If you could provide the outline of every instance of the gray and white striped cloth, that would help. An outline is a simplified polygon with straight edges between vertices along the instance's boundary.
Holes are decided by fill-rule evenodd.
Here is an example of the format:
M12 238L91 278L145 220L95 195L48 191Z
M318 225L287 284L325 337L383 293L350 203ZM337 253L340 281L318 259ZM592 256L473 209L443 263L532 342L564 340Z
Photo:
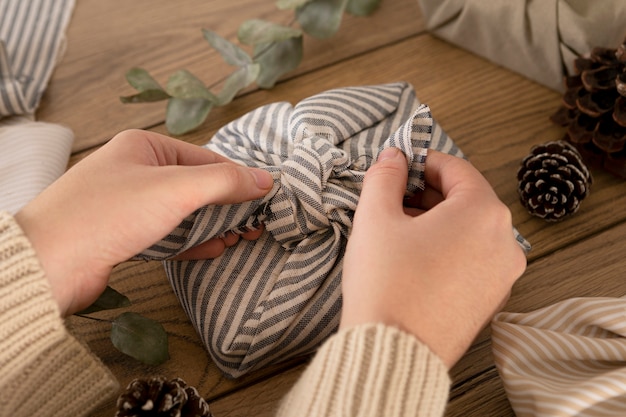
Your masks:
M63 54L65 42L65 30L69 22L74 6L74 0L0 0L0 210L15 213L61 175L65 172L71 151L74 135L70 129L60 125L35 121L35 113L55 66Z
M38 105L58 58L63 52L65 28L69 21L74 5L74 0L0 0L0 116L23 115L32 115Z
M383 148L397 147L405 153L410 171L406 193L410 194L424 188L423 170L428 147L459 156L463 154L435 122L427 106L419 104L410 85L401 82L386 85L342 88L325 92L302 101L295 106L283 102L263 106L230 123L217 132L206 147L246 165L267 169L274 177L274 188L265 198L237 205L204 207L184 222L169 236L143 253L143 258L164 259L227 231L240 232L264 223L265 231L259 240L240 242L214 261L165 261L165 268L174 290L215 362L228 376L236 377L260 366L312 351L337 328L341 306L341 287L342 261L365 172ZM528 243L518 235L521 244Z

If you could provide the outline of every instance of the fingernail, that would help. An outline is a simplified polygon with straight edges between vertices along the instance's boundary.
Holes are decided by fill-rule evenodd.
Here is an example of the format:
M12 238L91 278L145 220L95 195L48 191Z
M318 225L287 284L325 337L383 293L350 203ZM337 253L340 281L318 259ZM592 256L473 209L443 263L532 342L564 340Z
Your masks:
M378 162L399 157L402 153L399 149L394 147L390 147L383 150L379 155L377 160Z
M268 172L264 170L260 169L253 169L250 169L250 171L254 177L257 185L260 189L269 189L273 187L273 179L272 175Z

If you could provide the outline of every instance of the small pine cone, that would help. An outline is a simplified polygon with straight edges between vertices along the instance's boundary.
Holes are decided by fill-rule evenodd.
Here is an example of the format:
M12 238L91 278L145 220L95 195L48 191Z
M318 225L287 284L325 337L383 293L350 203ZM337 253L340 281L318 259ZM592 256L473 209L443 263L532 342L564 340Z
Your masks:
M522 204L530 213L547 221L557 221L561 220L577 211L581 202L589 193L589 188L593 181L590 172L583 162L581 156L573 146L564 141L553 141L532 147L530 154L523 159L517 174L519 195Z
M121 394L117 401L117 411L115 417L211 417L208 404L199 394L196 388L187 385L182 379L178 378L169 381L161 377L155 377L147 380L135 379L128 385L125 392Z

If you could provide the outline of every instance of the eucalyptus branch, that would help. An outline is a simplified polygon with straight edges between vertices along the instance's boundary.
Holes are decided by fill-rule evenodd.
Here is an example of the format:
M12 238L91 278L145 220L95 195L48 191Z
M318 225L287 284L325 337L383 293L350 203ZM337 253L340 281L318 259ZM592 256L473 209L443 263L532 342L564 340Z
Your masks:
M253 60L256 61L263 57L263 55L269 51L270 50L275 46L275 43L268 43L265 49L263 49L257 52L253 55ZM298 20L294 17L286 26L286 27L290 27L292 28L296 25L297 21Z
M137 103L167 100L166 119L166 127L171 134L178 135L186 133L200 126L206 119L212 108L229 104L239 92L255 83L262 89L272 89L279 78L300 66L303 54L303 34L324 40L334 35L339 28L344 14L348 13L359 16L367 16L376 10L382 0L276 0L276 7L280 10L290 10L295 14L288 25L282 25L259 19L247 20L240 25L237 35L239 43L251 47L253 51L252 56L234 43L207 29L203 29L204 38L222 57L227 63L237 68L231 74L207 86L196 76L185 70L180 70L171 75L164 88L143 68L132 68L126 74L127 82L138 91L135 95L119 97L123 103ZM218 85L222 85L221 91L217 93L212 92Z

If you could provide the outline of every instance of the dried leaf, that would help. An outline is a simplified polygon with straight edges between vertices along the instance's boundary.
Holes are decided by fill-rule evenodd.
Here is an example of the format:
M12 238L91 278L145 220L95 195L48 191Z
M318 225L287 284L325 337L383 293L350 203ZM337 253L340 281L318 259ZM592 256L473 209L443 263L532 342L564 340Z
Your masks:
M225 39L216 33L207 29L203 29L204 38L210 43L213 48L217 50L228 64L242 67L251 64L252 60L246 52L233 43Z
M241 67L230 75L226 80L224 86L218 96L218 105L222 106L231 102L238 92L247 87L257 79L260 73L260 64L252 64L245 67Z
M286 40L295 37L302 36L302 31L300 30L281 25L259 19L252 19L247 21L246 21L239 27L238 34L238 38L241 43L249 45L255 45L263 43L277 42Z
M186 70L179 70L170 76L167 85L167 92L173 97L181 99L203 99L212 102L217 102L217 97L209 91L202 81Z
M301 6L313 0L277 0L276 3L276 7L281 10L291 10Z
M131 305L130 300L124 295L115 290L108 285L103 292L93 304L79 312L75 314L80 315L88 314L100 311L126 307Z
M256 60L261 66L257 81L259 87L268 89L273 87L280 76L297 68L301 61L303 53L303 37L296 37L280 42L268 44L263 44L255 46L255 54Z
M115 347L122 352L149 365L158 365L164 362L169 358L167 334L161 324L155 321L132 312L126 312L117 317L112 323L111 340Z
M166 127L171 134L177 135L181 135L190 131L196 128L202 124L208 115L213 106L212 102L202 98L184 99L174 97L169 99L166 112ZM220 101L216 97L216 102Z
M296 17L299 24L303 31L311 36L321 39L325 39L330 37L336 33L340 26L341 22L348 0L312 0L296 10Z
M353 15L358 16L367 16L371 14L380 6L381 0L349 0L346 8L346 12Z

